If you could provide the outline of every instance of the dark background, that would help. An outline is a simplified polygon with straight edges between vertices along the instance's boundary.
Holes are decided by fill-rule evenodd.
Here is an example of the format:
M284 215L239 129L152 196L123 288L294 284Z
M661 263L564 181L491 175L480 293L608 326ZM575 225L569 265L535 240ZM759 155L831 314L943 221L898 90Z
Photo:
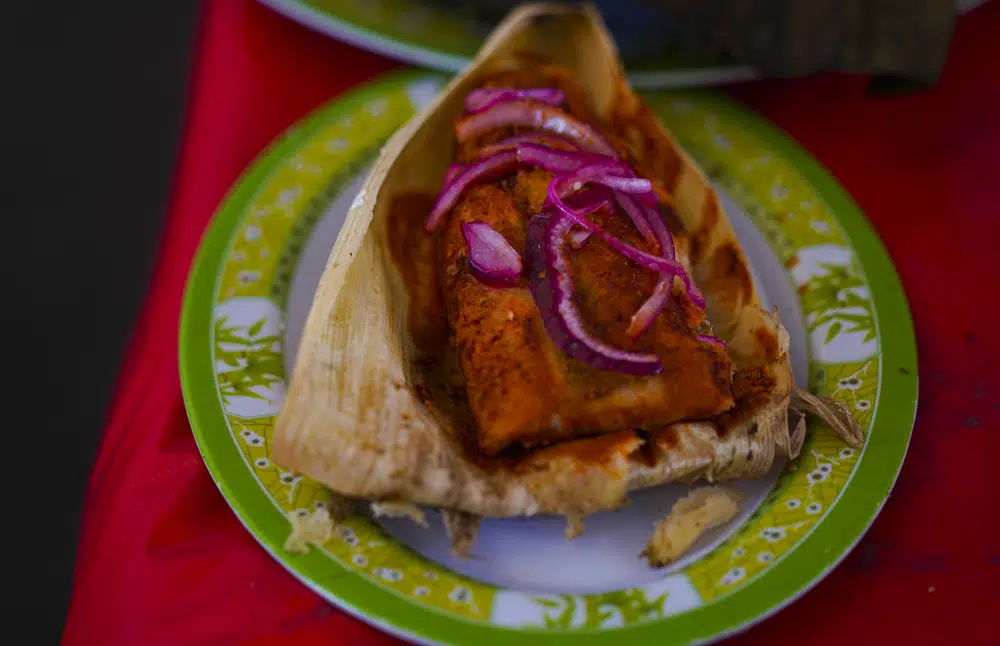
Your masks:
M3 172L0 176L0 202L5 225L4 280L16 297L5 305L5 345L15 352L6 362L6 382L15 384L13 401L8 402L6 460L1 472L12 509L4 510L5 570L4 582L15 600L1 611L0 642L23 644L57 644L61 636L70 593L82 498L120 361L148 283L169 191L183 121L186 81L199 16L196 0L169 0L165 2L10 2L0 15L3 123Z

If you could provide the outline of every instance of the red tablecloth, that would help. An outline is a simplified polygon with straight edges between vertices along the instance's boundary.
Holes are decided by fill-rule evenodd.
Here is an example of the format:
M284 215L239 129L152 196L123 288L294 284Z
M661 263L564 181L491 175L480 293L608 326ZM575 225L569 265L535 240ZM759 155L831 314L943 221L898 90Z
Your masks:
M780 125L831 169L872 220L896 262L911 303L919 343L920 407L909 455L891 499L860 546L813 591L776 616L733 640L737 644L1000 643L1000 593L1000 353L994 336L999 319L997 254L1000 230L1000 1L991 2L960 20L947 70L936 89L913 97L866 99L863 80L831 75L802 81L765 82L733 88L732 93ZM201 462L186 419L177 372L177 323L184 280L204 227L230 184L271 139L313 107L395 64L312 33L246 0L204 2L181 154L155 276L122 372L88 491L73 600L64 637L65 645L172 644L389 644L397 641L329 607L271 560L231 513Z

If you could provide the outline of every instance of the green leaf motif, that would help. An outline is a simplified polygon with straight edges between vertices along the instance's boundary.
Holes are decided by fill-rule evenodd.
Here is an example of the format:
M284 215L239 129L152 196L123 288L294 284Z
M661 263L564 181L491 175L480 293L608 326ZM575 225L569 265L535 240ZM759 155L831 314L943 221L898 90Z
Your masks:
M839 321L832 324L828 330L825 340L825 344L829 344L840 332L842 328L842 325Z
M647 599L646 591L640 588L627 589L604 593L579 596L567 595L560 595L561 603L548 598L534 597L534 602L546 609L543 613L543 626L550 629L598 628L619 615L623 626L663 616L667 592L653 599ZM584 621L575 625L573 621L578 609L583 609Z
M875 337L874 314L870 300L857 294L856 289L866 287L858 272L852 267L825 263L821 265L823 273L813 276L804 287L802 298L803 309L808 313L809 322L808 327L811 332L822 326L831 323L825 338L825 344L832 342L839 333L865 333L865 343Z
M247 330L247 334L249 337L253 337L257 336L265 323L265 319L261 319L254 324Z
M279 336L271 335L257 338L267 320L261 319L244 330L243 326L228 325L228 317L221 317L215 321L215 359L233 369L218 373L220 395L224 404L228 405L233 397L243 397L261 400L267 399L253 389L267 388L284 379L284 369L279 351L273 348L279 341Z

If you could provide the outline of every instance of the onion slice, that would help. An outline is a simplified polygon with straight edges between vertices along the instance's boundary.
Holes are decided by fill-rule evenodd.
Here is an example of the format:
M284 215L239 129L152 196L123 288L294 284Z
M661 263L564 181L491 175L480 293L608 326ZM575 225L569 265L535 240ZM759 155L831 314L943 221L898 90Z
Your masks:
M461 223L461 231L469 250L468 258L471 272L480 282L496 287L506 287L515 286L522 271L521 257L502 235L496 231L487 223L479 221Z
M456 177L462 174L468 168L466 165L457 163L450 166L446 172L444 180L444 188L446 188L454 181Z
M481 157L508 150L517 150L524 145L531 145L546 151L563 149L567 148L572 151L580 150L574 143L560 136L543 132L532 131L514 135L495 143L483 146L479 153Z
M636 228L653 251L672 259L672 255L668 257L664 252L661 242L655 234L647 211L629 195L617 190L615 193L615 199L618 203L628 215ZM673 251L671 244L671 254Z
M576 304L565 244L574 222L553 207L531 217L528 228L526 251L530 290L541 315L546 332L557 346L573 358L599 369L638 375L654 375L663 371L661 360L655 354L633 352L609 345L589 332ZM593 200L587 208L604 206L599 200Z
M592 233L585 229L575 229L568 234L569 241L570 245L573 249L578 250L583 247L587 240L591 237Z
M673 281L678 272L664 272L655 286L652 293L633 315L626 333L631 338L636 338L646 331L661 312L670 298ZM676 254L672 236L662 216L655 207L633 201L630 195L618 195L619 202L632 217L634 209L637 217L646 223L659 248L661 256L669 260L675 260ZM689 295L699 308L704 308L704 301L699 290L689 291ZM686 276L686 272L682 272L682 276Z
M554 88L537 88L520 90L511 88L480 88L472 91L466 96L465 103L466 110L471 113L477 113L483 111L500 102L529 99L555 106L559 105L565 101L565 96L562 91Z
M614 147L593 127L569 115L556 107L530 101L498 102L484 111L466 116L455 123L455 131L458 141L464 142L495 129L517 126L535 129L564 137L572 141L585 151L614 157L618 157Z
M697 287L694 285L681 264L674 259L669 259L647 253L632 246L605 231L582 215L573 207L576 202L572 197L565 201L554 190L555 182L551 182L549 188L549 199L554 206L577 225L597 235L624 256L644 267L662 273L669 273L682 278L688 293L693 302L700 308L704 308L704 299Z
M580 191L587 183L596 183L626 193L640 193L652 191L652 183L647 179L635 177L627 165L620 161L604 159L584 164L571 171L555 177L550 184L549 191L551 197L553 191L563 196Z
M652 191L641 193L637 193L635 197L641 203L648 206L657 207L659 203L659 199L655 191L651 190Z
M517 167L518 163L515 151L506 151L490 156L472 164L463 172L454 177L452 182L446 186L439 196L432 209L425 224L425 232L430 233L437 229L443 221L445 215L455 204L464 191L472 184L493 179L508 173Z
M719 345L723 348L727 347L725 341L717 337L709 335L702 335L700 334L695 336L699 342L710 343Z
M676 260L676 252L672 235L669 230L664 219L657 206L651 206L647 204L640 204L639 208L645 214L645 218L651 229L654 237L657 241L660 251L661 256L670 260Z
M655 319L662 311L669 299L671 291L674 275L670 273L664 273L656 284L651 295L632 316L626 334L631 338L636 338L645 332L652 324Z
M602 161L610 161L608 157L596 154L552 149L544 146L531 143L522 143L516 147L518 160L526 164L541 167L553 173L566 173L574 171L587 164Z

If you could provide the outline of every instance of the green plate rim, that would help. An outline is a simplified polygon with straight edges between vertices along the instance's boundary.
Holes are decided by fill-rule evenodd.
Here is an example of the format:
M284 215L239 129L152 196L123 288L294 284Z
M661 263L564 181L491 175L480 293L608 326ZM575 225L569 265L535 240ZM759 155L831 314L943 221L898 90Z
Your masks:
M330 567L331 559L316 550L304 555L291 555L280 549L288 528L286 520L255 481L249 468L230 468L244 460L232 439L216 391L207 334L212 322L217 267L242 216L244 205L252 200L262 180L327 121L348 114L371 99L430 75L420 70L401 70L384 75L323 105L281 135L258 156L223 199L205 233L190 272L183 299L179 339L179 365L183 396L198 448L215 482L238 518L275 559L310 588L347 611L391 633L426 643L478 643L525 646L544 643L608 644L620 639L656 639L660 643L701 643L731 634L779 611L821 580L859 541L887 499L905 457L916 411L917 387L917 352L911 316L901 283L882 243L854 202L823 167L781 131L746 108L720 96L704 93L719 111L738 121L789 161L816 190L842 228L869 284L877 321L891 321L892 334L882 334L883 326L878 325L880 400L871 431L853 475L821 524L780 562L757 577L753 584L683 614L609 631L576 630L561 632L493 626L435 612L390 592L343 566Z
M431 69L453 73L461 71L472 59L472 55L443 49L434 49L416 39L407 39L401 35L358 24L353 21L300 0L256 0L261 4L319 33L334 37L360 48L397 59L409 64L426 66ZM707 85L747 81L757 76L751 67L724 61L676 61L655 60L638 66L629 66L627 73L630 81L635 87L647 89Z

